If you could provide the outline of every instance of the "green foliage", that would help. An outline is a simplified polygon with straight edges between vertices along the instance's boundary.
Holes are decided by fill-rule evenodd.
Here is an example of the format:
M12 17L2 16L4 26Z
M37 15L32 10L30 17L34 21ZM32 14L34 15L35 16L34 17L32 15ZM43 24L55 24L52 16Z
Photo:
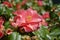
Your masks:
M47 28L48 27L42 26L38 31L34 32L33 33L39 37L39 40L51 40L51 38L49 34L49 32Z
M19 33L15 32L12 33L12 34L8 36L8 40L21 40L21 35Z
M34 35L38 37L39 39L40 40L60 40L60 15L57 13L60 12L60 5L57 5L53 4L51 0L43 0L43 2L44 6L40 6L34 1L36 0L28 0L28 2L24 5L22 6L21 4L21 9L25 9L33 7L31 8L35 10L38 12L38 13L42 15L45 11L49 11L50 17L49 19L51 19L47 21L48 23L48 27L42 26L43 27L39 27L41 28L36 31L31 33L23 33L24 35L27 34L28 36L32 37ZM9 22L9 18L13 18L14 15L11 13L17 9L15 7L18 2L22 3L24 1L22 0L14 0L14 2L13 2L15 5L14 4L12 8L9 8L5 6L2 4L5 0L0 0L0 16L3 16L5 19L5 21L4 25L5 29L10 28L11 28L11 26ZM22 35L19 33L15 31L16 32L14 32L10 35L5 36L7 35L5 35L2 39L3 40L22 40ZM11 4L12 2L11 1L13 0L8 0ZM53 11L54 6L55 8ZM52 10L52 11L51 12L51 10ZM20 30L19 29L19 31L20 31ZM28 35L28 34L29 34L30 35Z

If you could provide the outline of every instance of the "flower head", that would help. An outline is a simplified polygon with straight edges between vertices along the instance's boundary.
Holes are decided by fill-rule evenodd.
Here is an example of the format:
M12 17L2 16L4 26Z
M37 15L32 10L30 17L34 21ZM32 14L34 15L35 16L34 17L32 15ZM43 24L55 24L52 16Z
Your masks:
M8 8L12 7L12 4L7 1L4 1L3 4L8 7L10 7Z
M43 17L44 19L49 18L50 18L49 12L45 12L43 15Z
M30 9L26 9L28 10L18 10L12 14L16 15L14 18L14 22L10 24L14 26L13 24L14 24L21 28L24 28L25 32L31 32L37 30L39 27L39 23L43 20L42 16L37 13L37 11Z
M43 1L42 0L38 0L38 2L37 2L39 6L43 6Z
M6 31L6 34L10 35L11 33L12 35L12 29L8 28Z
M21 4L19 3L16 4L16 9L20 9L21 8Z

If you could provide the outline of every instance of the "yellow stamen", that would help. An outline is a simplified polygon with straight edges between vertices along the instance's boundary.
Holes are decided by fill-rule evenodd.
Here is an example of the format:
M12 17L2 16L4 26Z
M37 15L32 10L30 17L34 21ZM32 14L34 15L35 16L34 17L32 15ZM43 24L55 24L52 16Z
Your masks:
M27 16L27 20L28 22L31 21L32 17L33 16Z

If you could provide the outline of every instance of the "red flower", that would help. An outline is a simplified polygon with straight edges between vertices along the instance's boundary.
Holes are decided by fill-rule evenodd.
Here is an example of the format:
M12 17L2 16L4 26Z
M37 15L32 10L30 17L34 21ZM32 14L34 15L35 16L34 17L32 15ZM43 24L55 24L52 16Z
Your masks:
M38 1L38 5L40 6L43 6L43 1Z
M45 12L43 15L43 17L44 19L49 18L50 18L49 12Z
M41 15L38 14L35 10L29 9L27 10L16 10L18 11L14 12L14 15L16 15L14 18L14 22L13 22L10 24L14 26L16 25L20 27L20 28L24 28L25 32L31 32L37 30L39 27L39 23L42 22L43 19ZM15 25L13 25L13 24L14 24Z
M1 30L0 32L0 37L1 39L4 35L4 34Z
M3 4L10 8L11 6L12 8L12 4L6 1L4 1Z
M8 28L6 31L6 34L10 35L11 33L12 35L12 29Z

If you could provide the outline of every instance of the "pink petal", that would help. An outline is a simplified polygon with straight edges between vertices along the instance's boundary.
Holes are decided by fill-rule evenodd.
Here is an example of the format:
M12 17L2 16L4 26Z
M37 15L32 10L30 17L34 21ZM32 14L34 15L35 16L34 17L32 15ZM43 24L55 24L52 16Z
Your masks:
M26 15L26 16L30 15L28 16L32 16L32 18L30 22L37 22L41 21L41 17L42 19L41 15L38 14L37 11L30 9L28 9Z
M14 12L13 13L13 14L18 16L22 14L24 14L25 10L21 9L19 10L18 10Z
M32 32L32 29L26 26L24 27L23 27L26 33L27 32Z
M26 27L24 28L26 32L31 32L37 30L39 28L39 24L34 23L26 25ZM29 30L27 30L29 28ZM26 29L25 29L26 28Z
M4 1L3 4L8 6L9 8L12 7L12 4L7 1Z

